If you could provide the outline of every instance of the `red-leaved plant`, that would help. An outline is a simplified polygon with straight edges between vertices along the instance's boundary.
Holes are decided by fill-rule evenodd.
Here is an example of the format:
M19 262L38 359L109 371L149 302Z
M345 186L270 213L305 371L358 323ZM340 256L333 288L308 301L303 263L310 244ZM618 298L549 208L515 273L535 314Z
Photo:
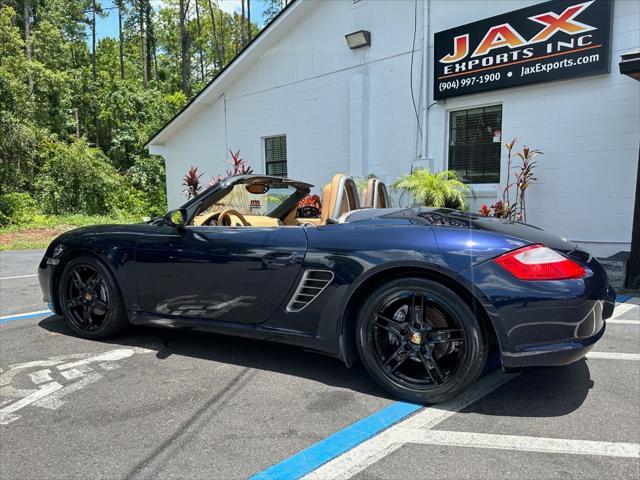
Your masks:
M233 176L239 175L252 174L253 170L249 165L247 161L240 157L240 152L239 148L235 153L230 148L231 160L226 162L232 167L230 169L226 170L224 179L220 174L214 177L209 181L208 186L209 187L216 185L222 182L226 178Z
M199 194L201 190L200 179L203 174L198 174L198 167L191 166L187 174L183 177L183 181L182 185L185 187L183 192L189 200Z
M253 169L248 165L247 161L240 157L240 150L238 149L235 153L231 150L229 150L232 159L228 163L232 166L231 170L226 170L227 177L238 175L242 175L249 174L253 173Z
M502 192L502 200L495 203L488 207L483 203L479 212L481 216L490 216L499 218L509 221L521 221L526 222L526 191L537 178L534 176L533 171L536 167L537 161L533 159L543 153L538 150L533 150L525 145L520 152L512 152L517 140L515 138L510 142L503 144L508 151L507 178L507 183ZM510 183L510 179L512 171L512 162L514 156L519 157L522 161L514 175L515 179L515 183ZM516 188L516 198L513 204L510 200L510 190L515 186Z

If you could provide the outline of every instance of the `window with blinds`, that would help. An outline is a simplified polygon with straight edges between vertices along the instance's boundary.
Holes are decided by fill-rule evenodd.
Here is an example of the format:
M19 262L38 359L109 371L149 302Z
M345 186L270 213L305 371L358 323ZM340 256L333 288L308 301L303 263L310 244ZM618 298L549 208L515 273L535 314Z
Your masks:
M463 182L472 184L493 183L499 183L500 179L501 134L502 110L501 105L484 107L451 112L450 117L449 146L449 169L456 171Z
M280 136L268 137L264 139L266 166L266 174L269 175L285 177L287 176L287 159L286 136Z

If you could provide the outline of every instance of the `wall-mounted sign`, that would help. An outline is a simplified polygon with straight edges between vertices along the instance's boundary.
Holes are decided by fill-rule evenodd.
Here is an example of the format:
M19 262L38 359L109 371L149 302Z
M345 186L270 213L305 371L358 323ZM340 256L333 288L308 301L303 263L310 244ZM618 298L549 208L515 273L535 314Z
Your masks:
M583 2L576 0L554 0L440 32L435 34L434 99L438 99L528 84L609 72L610 62L611 0L594 0Z

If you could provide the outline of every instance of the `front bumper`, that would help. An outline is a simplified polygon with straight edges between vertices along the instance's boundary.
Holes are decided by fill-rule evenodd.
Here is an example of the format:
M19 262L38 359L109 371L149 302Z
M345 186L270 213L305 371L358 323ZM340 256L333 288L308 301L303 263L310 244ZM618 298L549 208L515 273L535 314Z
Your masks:
M38 278L43 297L43 300L49 309L58 314L60 314L55 304L53 293L54 285L53 283L55 270L57 263L45 255L41 261L38 270Z

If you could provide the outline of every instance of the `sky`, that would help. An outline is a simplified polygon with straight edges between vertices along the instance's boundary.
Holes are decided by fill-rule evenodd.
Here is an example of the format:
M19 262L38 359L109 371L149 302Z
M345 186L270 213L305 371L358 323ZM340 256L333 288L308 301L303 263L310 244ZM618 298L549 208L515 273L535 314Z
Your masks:
M114 0L102 0L100 3L108 15L104 17L97 16L96 21L96 36L98 40L102 38L109 37L117 38L118 34L118 24L117 11L114 7ZM264 23L263 12L265 8L265 3L261 0L251 0L251 15L252 21L257 23L260 28ZM230 13L236 12L241 13L241 0L218 0L218 4L223 11ZM162 4L164 0L152 0L151 3L154 9L158 9Z

